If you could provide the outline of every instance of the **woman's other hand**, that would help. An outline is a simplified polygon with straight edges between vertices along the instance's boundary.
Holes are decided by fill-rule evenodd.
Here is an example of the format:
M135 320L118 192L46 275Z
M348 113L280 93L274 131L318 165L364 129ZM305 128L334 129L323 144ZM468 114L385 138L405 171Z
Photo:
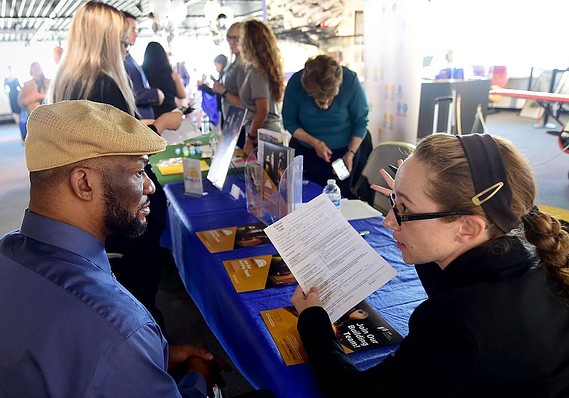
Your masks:
M293 304L299 315L305 309L309 307L318 306L322 306L319 295L317 287L313 287L309 290L308 294L305 295L301 287L298 285L294 293L291 297L291 303Z
M180 110L176 109L176 110L170 112L166 112L161 115L155 120L154 125L160 135L165 129L173 130L177 130L180 126L183 118L183 114Z
M374 190L386 196L389 196L392 192L393 194L394 184L394 180L386 170L382 168L382 169L379 170L380 175L381 175L388 186L388 188L380 186L381 185L372 184L370 187ZM398 162L398 168L403 163L403 159L398 159L397 164Z
M322 159L329 163L330 163L332 154L332 150L328 147L324 141L319 140L314 144L314 149L317 155Z
M168 348L169 352L168 361L168 368L172 369L186 362L189 358L193 357L197 357L206 360L211 360L215 357L204 347L198 347L186 344L184 345L169 345Z
M214 80L214 83L212 88L214 92L215 92L218 94L222 94L225 90L225 89L224 85L219 82L220 81Z

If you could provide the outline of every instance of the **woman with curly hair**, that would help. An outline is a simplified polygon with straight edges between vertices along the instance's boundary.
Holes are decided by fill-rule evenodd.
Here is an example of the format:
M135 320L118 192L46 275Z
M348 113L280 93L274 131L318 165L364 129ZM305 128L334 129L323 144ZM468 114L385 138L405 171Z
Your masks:
M260 127L278 131L282 131L282 119L277 104L282 101L284 92L284 74L280 51L278 47L275 35L269 27L261 21L255 20L249 20L242 23L240 30L240 37L241 57L248 70L239 92L240 104L248 110L245 123L246 138L243 150L248 154L253 150L257 140L257 131Z

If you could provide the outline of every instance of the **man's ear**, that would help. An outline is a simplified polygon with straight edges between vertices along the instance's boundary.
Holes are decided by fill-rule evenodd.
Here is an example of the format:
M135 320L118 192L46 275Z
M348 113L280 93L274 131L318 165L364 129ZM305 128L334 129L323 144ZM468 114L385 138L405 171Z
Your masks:
M70 180L70 187L72 191L76 196L82 200L89 201L93 200L94 194L94 188L98 182L99 178L100 178L94 170L89 168L77 167L72 170L69 178Z
M461 221L460 227L456 234L456 241L463 244L467 244L478 239L487 229L486 221L482 217L474 215L467 215L461 216L460 223Z

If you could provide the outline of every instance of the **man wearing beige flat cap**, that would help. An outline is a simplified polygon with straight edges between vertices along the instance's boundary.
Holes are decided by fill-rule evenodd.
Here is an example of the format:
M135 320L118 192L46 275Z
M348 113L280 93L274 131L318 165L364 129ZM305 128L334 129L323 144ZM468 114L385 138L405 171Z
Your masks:
M206 397L206 381L202 375L191 371L197 362L202 370L216 369L220 361L204 349L187 346L169 347L159 327L150 314L112 275L103 243L109 235L119 233L135 236L144 231L149 210L149 198L155 187L144 171L149 155L166 149L166 141L133 117L109 105L87 101L64 101L51 105L38 106L30 115L25 149L31 184L29 208L25 212L21 228L0 238L0 397ZM187 373L177 385L167 371L169 365L181 365Z

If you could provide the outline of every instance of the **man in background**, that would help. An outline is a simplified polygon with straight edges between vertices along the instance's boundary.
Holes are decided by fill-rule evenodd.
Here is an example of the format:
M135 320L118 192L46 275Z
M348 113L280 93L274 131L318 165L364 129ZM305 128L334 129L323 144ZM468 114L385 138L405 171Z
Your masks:
M151 105L161 105L164 100L164 94L159 88L151 88L143 70L137 63L130 54L127 48L127 54L125 60L125 67L133 85L133 90L135 94L137 109L142 120L156 119ZM137 21L135 16L127 12L123 12L128 21L130 26L126 42L127 46L134 46L138 35L137 28Z
M4 87L5 91L8 95L13 118L18 126L20 117L21 109L18 100L19 95L21 88L18 78L13 75L12 65L8 65L8 76L4 80Z

